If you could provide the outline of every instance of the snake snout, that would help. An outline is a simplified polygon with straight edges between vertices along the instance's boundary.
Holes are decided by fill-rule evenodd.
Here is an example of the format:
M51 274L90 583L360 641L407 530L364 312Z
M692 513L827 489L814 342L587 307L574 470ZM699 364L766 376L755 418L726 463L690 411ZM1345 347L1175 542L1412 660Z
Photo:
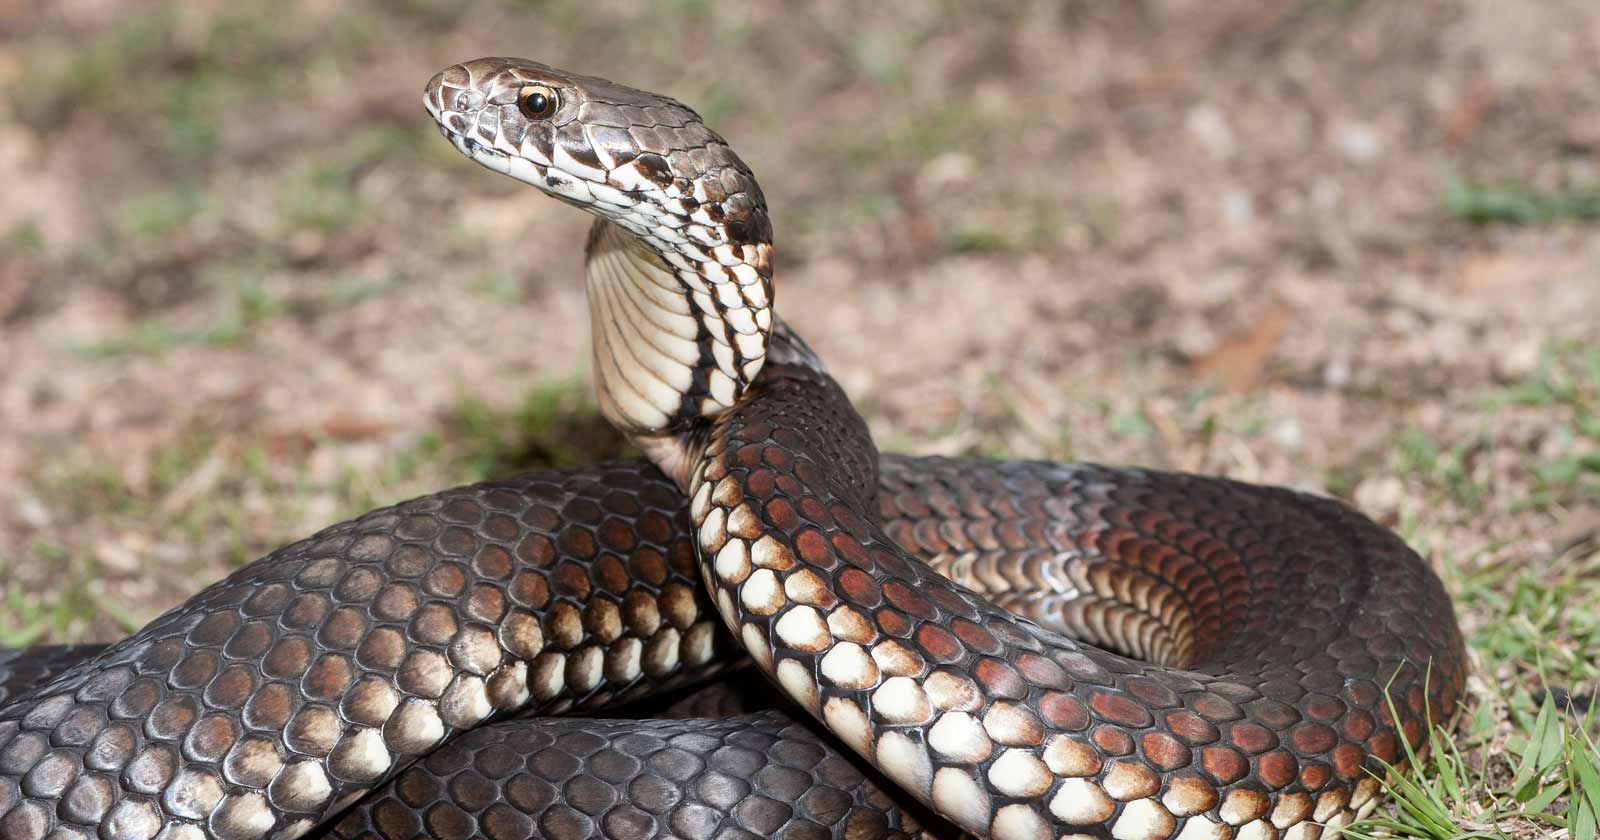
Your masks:
M431 109L435 106L438 101L438 92L443 83L445 72L441 71L430 78L424 87L424 104Z

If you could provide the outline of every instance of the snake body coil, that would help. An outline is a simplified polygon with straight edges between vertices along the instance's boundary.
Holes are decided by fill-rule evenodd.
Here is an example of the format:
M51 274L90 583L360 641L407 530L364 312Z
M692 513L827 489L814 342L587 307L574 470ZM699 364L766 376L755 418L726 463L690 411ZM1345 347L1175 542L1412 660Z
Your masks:
M963 830L998 838L1311 838L1376 806L1379 774L1456 705L1465 659L1446 593L1424 563L1395 536L1336 501L1218 479L1096 466L884 458L818 358L771 313L771 231L762 194L747 166L686 107L670 99L520 60L493 58L453 66L428 83L424 101L445 135L468 157L596 214L586 264L601 412L636 439L657 467L630 461L462 487L372 513L275 552L218 582L132 636L0 707L0 838L105 838L418 837L890 836ZM570 714L641 697L725 668L738 646L801 708L874 771L781 711L714 722L498 718L513 714Z

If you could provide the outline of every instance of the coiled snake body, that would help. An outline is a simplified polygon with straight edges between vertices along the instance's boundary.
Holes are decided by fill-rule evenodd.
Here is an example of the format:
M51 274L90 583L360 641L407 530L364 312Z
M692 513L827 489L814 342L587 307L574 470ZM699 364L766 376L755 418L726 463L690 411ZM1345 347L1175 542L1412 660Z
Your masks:
M1396 537L1336 501L1218 479L1092 466L884 457L815 355L772 314L770 223L751 171L690 109L668 98L510 58L457 64L428 82L424 102L445 135L468 157L597 215L586 262L600 407L654 462L619 462L462 487L370 513L275 552L211 586L136 634L23 691L0 709L0 838L74 838L449 837L867 837L966 832L999 838L1310 838L1376 805L1377 775L1456 705L1465 658L1446 592L1424 563ZM798 707L708 721L506 717L585 713L724 670L741 649Z

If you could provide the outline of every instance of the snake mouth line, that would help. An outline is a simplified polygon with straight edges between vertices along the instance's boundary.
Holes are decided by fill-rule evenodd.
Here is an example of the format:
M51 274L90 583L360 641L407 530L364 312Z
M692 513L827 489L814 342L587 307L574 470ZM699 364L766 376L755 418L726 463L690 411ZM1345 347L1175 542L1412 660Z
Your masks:
M475 159L480 154L496 158L510 158L509 154L486 144L470 136L456 133L441 123L438 127L441 134L465 156Z
M473 138L459 135L455 140L455 145L470 157L475 157L480 154L500 158L508 158L509 154L490 147Z
M441 124L439 128L442 135L464 156L492 170L533 183L524 173L511 171L519 164L532 164L524 159L494 148L470 136L456 133Z

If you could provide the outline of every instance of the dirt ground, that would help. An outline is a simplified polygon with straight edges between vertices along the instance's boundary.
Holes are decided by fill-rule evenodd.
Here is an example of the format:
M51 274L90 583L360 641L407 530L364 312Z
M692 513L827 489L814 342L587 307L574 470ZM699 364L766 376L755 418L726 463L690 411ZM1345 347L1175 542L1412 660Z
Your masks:
M665 92L697 106L761 176L778 231L778 307L835 369L886 449L1094 460L1194 470L1334 492L1407 533L1461 594L1492 569L1558 570L1593 556L1600 501L1600 5L1590 2L1235 0L1228 2L748 3L141 2L0 2L0 185L0 643L115 638L238 563L350 512L495 472L615 450L582 396L588 332L580 272L584 216L464 161L435 134L420 106L420 86L445 64L483 54L515 54ZM1462 607L1470 633L1502 619L1500 599ZM1594 681L1596 665L1572 646L1565 678Z

